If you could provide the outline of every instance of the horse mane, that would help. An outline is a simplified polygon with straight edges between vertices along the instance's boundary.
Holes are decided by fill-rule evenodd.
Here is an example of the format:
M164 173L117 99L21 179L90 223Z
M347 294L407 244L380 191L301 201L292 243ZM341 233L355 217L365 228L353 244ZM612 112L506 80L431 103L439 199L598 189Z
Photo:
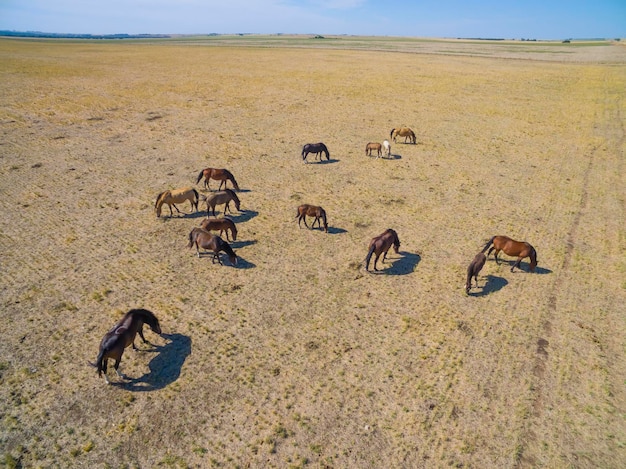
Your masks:
M167 192L169 192L169 189L158 194L155 203L155 207L156 209L158 205L160 200L164 197Z
M231 189L225 189L225 191L229 193L233 199L234 200L238 203L240 203L240 201L235 192Z

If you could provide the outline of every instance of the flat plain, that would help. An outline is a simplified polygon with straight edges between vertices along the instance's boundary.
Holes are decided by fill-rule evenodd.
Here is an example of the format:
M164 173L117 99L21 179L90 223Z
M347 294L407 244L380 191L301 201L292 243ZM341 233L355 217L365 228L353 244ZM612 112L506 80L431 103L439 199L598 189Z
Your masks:
M475 41L435 41L396 38L218 37L136 41L91 41L0 39L0 249L0 455L8 467L498 467L625 467L626 463L626 258L625 193L626 47L618 42L569 44ZM232 213L240 234L232 245L240 259L237 266L214 264L187 248L187 234L206 217L206 208L155 217L155 195L167 189L195 185L198 172L205 167L229 168L240 184L241 211ZM122 380L111 371L108 386L92 367L101 337L129 308L150 309L159 317L164 334L144 333L150 343L126 351L119 368L132 379ZM469 296L463 290L466 266L491 236L501 234L529 242L538 250L538 271L509 271L513 259L505 256L499 266L490 256ZM375 274L362 267L369 240L389 227L397 231L402 245ZM366 157L365 144L388 139L391 128L410 126L417 134L417 143L392 142L391 158ZM329 233L299 227L294 218L300 203L322 205L328 213ZM330 161L302 163L303 144L320 141L329 146Z

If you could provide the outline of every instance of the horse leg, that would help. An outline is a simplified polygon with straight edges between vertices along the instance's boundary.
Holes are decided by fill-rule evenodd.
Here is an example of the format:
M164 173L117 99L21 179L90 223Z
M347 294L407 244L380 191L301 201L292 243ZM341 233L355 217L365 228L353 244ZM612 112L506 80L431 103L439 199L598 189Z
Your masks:
M520 264L523 258L524 257L518 257L517 261L514 263L510 270L512 273L514 269L516 267L521 270Z
M303 215L302 217L302 221L303 220L306 227L310 229L310 228L307 223L306 219L306 215Z
M218 190L219 191L220 189L221 191L223 184L226 189L226 184L225 186L226 180L222 180L221 182L220 180L220 184Z
M378 271L377 266L377 262L380 256L380 254L378 253L375 258L374 263L374 270L377 271Z
M123 373L119 371L119 364L120 366L121 356L118 360L117 358L114 365L114 368L118 376L123 379L127 379L127 376L123 374Z
M199 247L197 242L196 240L195 244L197 252L197 257L199 258L201 257Z

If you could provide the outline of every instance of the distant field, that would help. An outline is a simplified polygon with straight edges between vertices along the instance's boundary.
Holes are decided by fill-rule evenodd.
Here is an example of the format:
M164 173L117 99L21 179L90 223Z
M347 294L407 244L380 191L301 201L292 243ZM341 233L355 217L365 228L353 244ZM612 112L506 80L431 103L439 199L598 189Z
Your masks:
M134 41L0 40L0 207L5 218L1 226L0 456L8 467L615 467L626 466L626 319L625 134L626 46L616 42L575 44L345 37L217 36ZM187 235L207 214L181 204L182 215L155 217L155 195L166 189L194 185L199 171L208 166L230 169L240 184L241 211L232 214L240 233L233 247L239 257L238 267L216 265L187 248ZM120 368L133 380L105 385L88 362L96 359L100 339L121 315L135 306L152 310L160 319L164 335L144 332L155 347L136 342L144 351L126 350ZM463 290L466 266L492 235L500 234L530 242L538 251L538 272L509 271L513 258L489 259L469 297ZM400 234L400 254L390 253L381 273L366 273L362 265L370 238L391 227ZM391 128L410 125L417 134L417 144L393 143L391 159L365 156L366 143L388 139ZM294 217L300 203L322 205L329 214L329 233L298 227ZM302 144L320 141L330 148L330 161L302 163Z

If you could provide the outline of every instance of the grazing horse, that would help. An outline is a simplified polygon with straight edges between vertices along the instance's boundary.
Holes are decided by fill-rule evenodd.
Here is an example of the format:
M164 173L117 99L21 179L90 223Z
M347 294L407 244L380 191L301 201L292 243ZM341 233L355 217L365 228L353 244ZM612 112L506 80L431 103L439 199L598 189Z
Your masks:
M230 231L234 242L237 236L237 229L234 221L229 218L221 218L211 219L207 218L202 221L200 227L208 231L219 231L220 237L224 231L226 235L228 241L230 241L228 235L228 231Z
M212 193L205 197L207 205L207 217L210 216L211 209L215 217L215 206L225 204L224 212L225 214L228 209L229 213L231 211L229 207L230 201L233 201L237 210L240 211L240 201L236 194L233 190L229 189L225 189L225 190Z
M316 160L319 156L321 162L321 153L325 153L326 159L329 160L330 158L329 152L325 144L321 142L317 143L311 144L305 144L302 151L302 159L306 162L307 155L310 153L316 153Z
M365 154L368 156L372 156L372 151L376 151L377 153L377 158L381 156L382 152L382 146L380 143L374 142L370 142L366 145Z
M387 229L385 232L371 239L368 248L368 253L365 260L366 270L369 271L369 265L372 255L375 254L374 268L377 272L377 262L381 254L383 254L382 262L384 263L389 249L393 245L396 255L399 251L400 241L395 230L391 229Z
M198 258L201 258L200 248L213 251L213 264L217 260L221 266L223 265L218 252L223 251L227 254L232 265L237 265L237 257L236 255L228 243L218 236L210 233L202 228L194 228L189 234L189 242L187 247L190 248L195 244Z
M155 204L156 216L160 217L163 204L168 204L170 211L170 217L173 217L172 206L176 209L178 213L182 213L175 204L184 202L188 200L191 204L191 208L197 211L198 209L199 194L196 190L190 187L180 189L168 190L158 194Z
M466 293L470 294L469 293L472 287L471 282L472 277L474 277L476 283L476 287L478 287L478 275L484 265L486 261L486 257L484 251L477 254L469 265L467 271L467 277L465 287Z
M405 137L405 144L408 138L414 145L416 142L416 136L413 130L407 127L402 128L395 128L391 130L390 134L390 138L393 139L394 143L396 142L396 137L398 136Z
M204 168L198 175L196 183L197 185L204 176L204 187L210 190L210 186L209 183L210 179L221 181L218 190L221 190L223 185L226 189L228 180L232 183L234 190L239 190L239 187L234 177L231 172L226 169L212 168Z
M391 146L388 140L384 140L382 146L383 144L384 152L388 158L389 157L391 156Z
M126 378L118 369L124 349L130 345L136 350L138 349L133 342L137 333L145 344L147 343L142 331L144 323L148 324L154 333L161 334L161 330L159 322L155 315L150 311L143 309L131 309L105 334L100 344L98 357L95 364L90 363L97 368L99 377L104 373L104 377L107 384L110 384L106 372L109 358L115 360L114 368L119 377Z
M509 271L513 272L514 268L517 267L521 269L520 264L522 259L529 257L530 260L529 269L533 273L537 264L537 256L535 248L527 242L516 241L506 236L494 236L486 244L482 251L483 253L488 250L487 257L495 250L494 256L497 263L499 263L498 257L498 253L502 251L509 256L517 257L518 258Z
M306 221L306 216L316 217L315 218L310 228L311 229L315 228L314 227L316 221L320 229L322 229L320 220L323 221L324 230L327 234L328 230L327 219L325 210L321 207L307 204L303 204L298 207L296 217L298 220L299 227L301 227L300 223L303 219L306 227L309 228Z

